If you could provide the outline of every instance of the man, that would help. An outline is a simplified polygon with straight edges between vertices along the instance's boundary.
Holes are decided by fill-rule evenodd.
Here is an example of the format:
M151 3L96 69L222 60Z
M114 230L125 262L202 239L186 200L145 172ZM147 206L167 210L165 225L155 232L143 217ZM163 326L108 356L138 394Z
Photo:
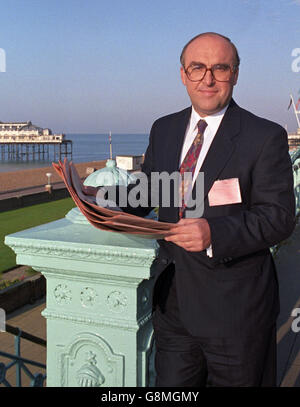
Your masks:
M159 208L159 220L174 223L170 233L165 239L159 240L160 248L156 266L156 280L153 303L154 310L153 322L156 345L156 386L276 386L276 319L279 311L278 288L275 267L269 248L287 238L293 232L295 208L291 163L288 152L287 136L285 130L279 125L256 116L238 106L232 99L233 88L237 83L239 71L239 57L236 48L228 38L215 33L204 33L194 38L184 47L181 57L181 78L191 100L192 107L157 120L153 125L143 167L145 173L166 171L170 174L181 169L193 168L195 179L200 171L204 173L204 212L201 218L185 218L186 211L175 206ZM198 131L202 142L196 145L193 141ZM192 144L198 150L189 150Z

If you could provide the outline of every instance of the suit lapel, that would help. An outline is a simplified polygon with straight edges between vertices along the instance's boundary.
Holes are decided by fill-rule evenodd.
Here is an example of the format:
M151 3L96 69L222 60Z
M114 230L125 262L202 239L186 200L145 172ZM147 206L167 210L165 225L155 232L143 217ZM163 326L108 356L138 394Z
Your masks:
M191 114L191 106L180 113L172 123L172 124L169 128L169 144L168 142L169 150L167 155L166 153L166 158L168 159L169 163L168 167L171 173L179 170L180 162L180 158L181 152L185 137L186 130L188 125Z
M190 117L191 113L191 107L189 107L174 116L172 120L165 129L164 135L166 138L165 150L163 155L164 165L163 164L164 170L171 174L174 172L179 170L179 164L182 147L185 137L186 129L189 122ZM166 216L169 221L179 221L178 207L172 205L167 211L167 215ZM163 212L164 208L160 211Z
M215 180L217 179L220 173L230 158L235 148L235 136L240 132L240 115L239 108L233 100L232 100L229 105L207 154L200 170L200 171L204 173L204 198L206 197Z

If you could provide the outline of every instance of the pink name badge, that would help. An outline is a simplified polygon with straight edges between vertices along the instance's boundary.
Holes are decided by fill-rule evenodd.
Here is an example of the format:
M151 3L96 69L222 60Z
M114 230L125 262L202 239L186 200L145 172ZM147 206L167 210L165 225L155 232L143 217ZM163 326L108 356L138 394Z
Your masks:
M214 182L214 183L208 194L209 206L213 206L233 204L240 203L242 202L238 178L232 178L230 179L218 180Z

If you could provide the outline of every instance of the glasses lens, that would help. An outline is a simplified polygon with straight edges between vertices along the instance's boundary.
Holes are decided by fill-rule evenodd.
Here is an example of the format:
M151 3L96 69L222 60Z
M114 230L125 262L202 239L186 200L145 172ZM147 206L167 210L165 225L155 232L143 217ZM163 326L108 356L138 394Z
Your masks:
M212 66L211 71L214 78L218 81L229 81L231 74L231 69L229 65L225 64L219 64ZM187 68L187 72L186 70L187 75L191 81L201 81L204 77L208 69L207 69L206 65L202 64L198 64L200 65L193 65Z
M212 68L213 75L216 80L219 81L228 81L230 78L231 73L231 69L229 65L223 64L217 64L219 65L214 65Z
M199 65L194 65L190 66L187 70L187 74L190 80L195 81L201 81L204 76L206 72L206 66L201 64Z

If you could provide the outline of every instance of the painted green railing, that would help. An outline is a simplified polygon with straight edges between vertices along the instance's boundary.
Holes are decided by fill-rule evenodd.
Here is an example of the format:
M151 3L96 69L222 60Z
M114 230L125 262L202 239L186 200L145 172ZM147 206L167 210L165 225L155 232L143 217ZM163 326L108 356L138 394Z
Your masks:
M294 183L294 187L296 202L296 213L298 216L300 209L300 148L291 154L291 157L293 165Z
M16 386L21 388L22 384L22 370L30 379L30 386L35 387L42 387L46 378L46 374L41 373L37 373L33 374L30 370L28 366L35 366L45 370L47 365L21 357L21 338L22 338L41 346L46 347L46 341L42 339L23 331L18 328L6 324L6 332L13 334L14 336L15 354L11 354L0 350L0 355L11 360L11 361L6 364L2 362L0 364L0 383L6 387L12 387L12 384L7 380L6 375L9 370L14 367L16 368Z

